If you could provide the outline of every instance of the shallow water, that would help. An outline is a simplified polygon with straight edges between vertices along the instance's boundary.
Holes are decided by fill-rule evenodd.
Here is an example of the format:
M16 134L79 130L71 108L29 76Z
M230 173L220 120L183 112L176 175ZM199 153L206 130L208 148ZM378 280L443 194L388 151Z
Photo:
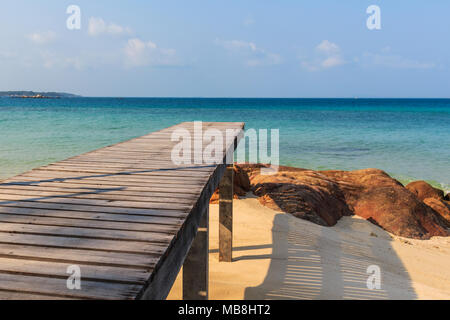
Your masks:
M280 130L280 164L315 169L341 169L348 170L373 167L382 169L403 182L419 179L424 179L448 191L450 187L450 100L446 99L244 99L144 98L85 98L41 100L37 99L18 99L0 98L0 178L5 178L48 163L137 136L184 121L245 121L246 128L263 129L276 128Z

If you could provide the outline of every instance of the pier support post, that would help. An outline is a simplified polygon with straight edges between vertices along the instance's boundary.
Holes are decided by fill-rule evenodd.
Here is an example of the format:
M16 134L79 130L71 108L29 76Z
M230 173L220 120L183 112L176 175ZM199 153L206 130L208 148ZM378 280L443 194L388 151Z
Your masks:
M208 204L201 218L196 237L195 238L183 265L183 300L208 300L209 265L209 206Z
M233 164L227 165L226 171L219 185L219 261L224 262L232 262L232 236L233 214L233 184L234 168Z

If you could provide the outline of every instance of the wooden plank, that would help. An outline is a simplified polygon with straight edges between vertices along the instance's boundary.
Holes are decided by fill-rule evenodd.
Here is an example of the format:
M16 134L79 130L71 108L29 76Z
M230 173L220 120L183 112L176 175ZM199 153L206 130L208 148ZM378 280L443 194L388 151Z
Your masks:
M90 167L85 167L77 165L68 166L66 165L50 165L50 166L39 168L41 169L36 169L32 172L39 172L43 171L51 175L54 171L58 172L79 173L107 174L118 175L133 175L148 177L159 177L168 178L172 177L181 178L192 178L194 181L203 179L209 177L210 172L198 171L200 172L190 171L178 171L175 169L150 169L130 168L130 170L122 169L117 169L113 168L111 169L103 167L104 168Z
M1 195L15 196L19 194L21 196L34 198L49 197L68 197L78 199L112 200L115 201L124 201L143 202L148 203L150 198L152 203L156 203L161 202L165 203L169 202L187 205L191 204L195 199L195 195L189 195L191 196L184 195L184 198L178 197L166 197L164 193L156 194L158 195L150 194L145 194L139 195L127 194L125 190L121 192L111 192L106 189L102 189L90 191L86 190L74 191L73 190L64 192L52 190L49 191L45 190L28 190L24 188L20 189L16 189L0 188Z
M40 182L33 179L29 181L25 178L21 177L21 181L5 183L0 185L6 188L10 186L52 186L63 187L66 189L76 188L95 189L107 188L124 189L129 191L156 192L163 192L169 194L173 193L186 194L198 194L201 190L202 186L190 186L189 188L171 185L151 184L148 183L144 185L137 183L129 183L122 181L120 184L107 181L82 181L74 180L69 182L61 181L52 181L46 182L44 181Z
M136 231L149 232L170 233L174 233L182 223L172 225L162 224L147 224L126 222L95 220L90 220L69 218L37 216L32 216L20 214L16 214L4 213L0 215L0 223L15 223L50 226L75 227L93 229L101 229L113 231L115 230L120 231Z
M12 274L4 274L0 273L0 291L8 291L19 292L27 294L42 294L65 298L94 299L106 299L110 300L121 299L132 299L141 286L137 284L125 284L91 281L86 280L81 282L81 290L71 290L67 288L67 278L64 279Z
M186 216L186 212L178 210L160 209L146 209L126 207L95 206L76 204L55 203L49 202L15 201L4 202L0 202L0 208L13 207L56 210L75 211L87 212L108 213L127 214L148 216L175 217L182 218Z
M11 194L33 191L44 192L56 192L62 194L72 194L76 193L89 194L102 194L104 193L116 195L123 195L148 198L153 197L159 199L162 197L170 198L170 201L178 199L190 199L195 197L195 193L191 193L167 192L156 192L136 190L130 190L125 187L109 188L98 185L97 188L93 187L90 188L77 186L68 187L57 184L50 184L44 185L38 184L40 185L0 185L0 192Z
M0 214L5 215L7 214L12 215L21 215L28 216L31 220L35 217L48 217L72 219L76 220L99 221L109 222L110 221L131 223L141 225L149 224L172 225L180 225L185 220L180 217L157 216L151 215L136 215L132 214L108 213L73 211L57 210L38 208L7 207L0 207Z
M58 203L65 204L84 205L106 207L117 207L136 208L167 209L187 211L191 208L191 205L187 203L183 204L162 202L164 203L144 201L144 202L118 200L114 200L112 195L110 200L87 199L83 198L70 197L66 195L62 196L41 196L32 197L24 195L12 195L0 193L0 206L6 205L15 202L23 201L28 202Z
M22 301L45 300L43 301L52 300L71 300L70 298L66 297L57 297L49 295L37 294L23 293L25 292L10 291L0 290L0 300L17 300ZM71 298L74 299L75 301L75 298Z
M67 270L69 266L76 265L80 268L82 281L86 280L107 282L111 283L134 284L142 284L151 274L153 268L141 269L126 268L104 265L81 264L83 263L72 264L53 261L46 261L19 259L0 257L0 274L4 273L20 275L24 275L65 279L69 277Z
M46 235L51 236L68 237L84 239L122 240L139 242L160 243L168 243L172 240L174 233L170 232L161 233L154 231L143 232L141 231L127 231L115 230L112 232L108 230L76 227L36 225L15 223L0 223L0 232L15 234Z
M131 172L117 172L113 173L103 172L93 172L71 171L57 171L36 169L23 176L50 179L84 179L97 178L128 181L138 181L143 183L147 182L170 183L178 183L201 184L208 180L209 175L196 177L197 178L179 176L149 175L137 172L129 171Z
M196 173L200 172L207 173L213 172L214 166L194 166L176 165L166 161L141 161L139 162L130 160L126 158L122 160L114 161L109 157L107 161L101 158L81 158L78 160L68 160L48 165L42 168L66 166L74 166L86 168L100 168L123 169L149 170L154 169L161 171L183 172Z
M115 252L96 250L95 251L83 249L65 248L56 248L43 245L37 245L29 244L29 245L9 243L0 243L0 257L9 258L29 260L48 261L53 261L68 264L80 264L112 266L126 268L143 269L147 270L154 267L158 260L157 253L134 254L121 252Z
M111 240L78 238L74 237L66 237L45 235L23 234L6 233L0 232L0 244L5 244L28 245L33 244L37 246L45 246L53 248L83 249L85 250L114 252L138 254L151 254L160 255L166 250L167 246L162 243L150 243L130 241Z
M30 172L14 179L9 179L5 181L5 183L25 181L34 181L37 183L43 182L62 181L72 182L78 180L93 182L94 181L98 182L107 181L121 184L125 182L130 182L142 184L165 185L179 185L196 187L205 183L209 178L198 179L169 177L150 177L127 174L87 174L74 172L70 173L60 172L53 172L50 174L46 174L43 172Z

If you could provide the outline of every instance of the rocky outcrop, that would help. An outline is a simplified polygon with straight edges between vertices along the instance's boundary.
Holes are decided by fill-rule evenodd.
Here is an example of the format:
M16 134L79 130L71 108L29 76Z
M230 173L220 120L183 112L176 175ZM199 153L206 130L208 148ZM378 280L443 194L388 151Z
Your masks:
M433 198L428 198L424 200L424 203L430 207L436 212L443 218L445 222L447 227L450 228L450 202Z
M233 186L234 195L234 199L239 199L239 198L244 196L249 192L251 187L249 178L247 174L239 165L235 165L234 167ZM210 203L215 204L219 203L219 197L218 188L214 193L211 198Z
M449 201L450 201L450 193L447 193L447 194L444 199L444 200Z
M270 207L322 225L333 226L342 216L353 214L360 216L396 235L412 238L427 239L433 236L447 236L446 221L429 206L424 203L413 193L383 171L376 169L370 169L351 171L317 171L286 167L280 167L278 173L271 175L259 175L260 168L264 165L241 165L240 168L249 174L252 190L262 204Z
M416 196L405 188L397 181L381 170L375 169L367 169L347 172L343 171L333 171L323 172L329 177L338 181L346 196L347 203L351 206L355 214L375 223L393 234L410 238L426 239L432 236L447 236L448 233L445 227L445 223L442 218L426 205Z
M432 187L431 185L424 181L414 181L405 186L407 187L406 188L413 193L421 200L423 201L428 198L432 198L439 199L439 200L444 199L444 193L442 190Z
M260 175L252 176L251 182L254 194L258 196L261 203L271 208L292 214L297 217L305 219L321 225L328 226L335 225L340 218L345 215L351 215L352 213L345 201L344 195L337 184L331 181L325 176L319 173L307 170L302 171L282 171L276 175Z

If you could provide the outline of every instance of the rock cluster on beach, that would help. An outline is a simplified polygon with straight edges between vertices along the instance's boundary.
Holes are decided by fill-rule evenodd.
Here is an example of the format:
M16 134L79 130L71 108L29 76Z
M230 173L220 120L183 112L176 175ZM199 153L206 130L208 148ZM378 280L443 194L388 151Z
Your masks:
M396 235L410 238L427 239L433 236L449 236L448 227L450 227L450 202L445 200L443 192L422 181L415 182L405 187L382 170L374 169L368 169L352 171L318 171L288 167L280 167L278 172L272 175L260 175L260 168L266 166L259 164L244 164L235 166L235 198L242 196L251 189L262 204L276 210L279 210L324 226L334 226L341 217L354 214L362 217ZM212 201L217 202L217 193Z

